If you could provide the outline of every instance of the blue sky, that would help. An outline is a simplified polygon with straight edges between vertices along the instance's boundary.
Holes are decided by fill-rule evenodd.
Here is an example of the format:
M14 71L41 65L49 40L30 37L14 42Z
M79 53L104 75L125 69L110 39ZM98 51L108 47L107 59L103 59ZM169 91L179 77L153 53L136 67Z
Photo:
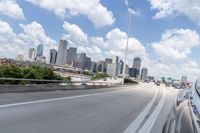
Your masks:
M0 3L0 57L9 57L13 58L19 54L28 55L28 49L32 47L36 48L39 43L45 44L45 55L48 55L49 49L58 47L59 40L62 38L69 40L69 46L77 46L80 52L85 52L95 60L101 60L107 57L111 58L116 55L118 55L123 59L127 35L128 20L129 14L128 9L132 8L134 11L131 27L128 62L131 67L134 56L139 56L142 58L144 67L148 67L150 75L163 76L170 76L178 78L182 75L188 75L192 80L199 76L200 76L200 62L199 58L200 34L200 1L196 0L127 0L80 0L21 0L2 0Z

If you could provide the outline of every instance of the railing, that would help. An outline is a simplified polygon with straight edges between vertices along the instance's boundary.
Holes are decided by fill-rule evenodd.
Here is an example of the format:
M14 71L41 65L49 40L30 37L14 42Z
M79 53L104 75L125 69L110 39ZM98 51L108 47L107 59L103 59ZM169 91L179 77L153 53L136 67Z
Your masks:
M0 85L2 84L1 82L3 81L8 82L7 84L17 84L19 80L20 81L21 81L21 83L18 84L52 84L67 85L101 85L99 86L104 85L108 85L106 86L111 85L111 86L114 85L121 85L121 82L103 82L87 81L74 81L58 80L52 80L36 79L31 79L15 78L0 78ZM8 81L12 81L15 83L10 83ZM23 83L22 81L24 81Z

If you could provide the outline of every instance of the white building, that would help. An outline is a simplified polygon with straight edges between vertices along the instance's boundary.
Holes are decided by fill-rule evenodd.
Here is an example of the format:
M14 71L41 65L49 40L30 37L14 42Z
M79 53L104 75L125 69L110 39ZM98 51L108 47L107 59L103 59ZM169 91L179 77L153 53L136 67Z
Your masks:
M146 68L142 68L141 75L141 80L145 80L146 76L147 78L148 73L148 69Z
M65 40L60 40L58 51L57 55L56 64L57 65L64 65L66 63L67 49L68 42Z
M34 48L30 48L29 51L29 61L33 62L35 60L36 54L36 50Z
M112 63L108 63L107 66L107 74L110 76L114 76L112 77L116 76L116 64Z

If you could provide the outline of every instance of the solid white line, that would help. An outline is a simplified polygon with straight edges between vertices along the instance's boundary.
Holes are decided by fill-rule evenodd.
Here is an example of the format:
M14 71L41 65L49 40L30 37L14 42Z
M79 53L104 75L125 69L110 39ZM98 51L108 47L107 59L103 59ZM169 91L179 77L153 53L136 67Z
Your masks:
M86 97L90 96L94 96L107 94L116 93L121 91L130 90L134 90L132 89L122 89L120 90L113 91L107 92L97 93L82 95L67 97L56 98L43 100L32 101L28 102L16 103L12 104L0 105L0 108L10 107L24 105L34 104L47 102L56 101L71 99Z
M164 91L161 99L159 103L156 107L152 114L151 115L147 120L143 126L138 133L150 133L151 130L157 118L161 111L161 109L162 109L165 102L166 96L166 88L165 90L162 86L163 91Z
M158 89L156 86L156 92L155 92L153 97L146 107L144 109L137 117L129 126L123 133L134 133L138 130L142 123L145 119L145 118L148 114L154 103L157 97L158 93Z

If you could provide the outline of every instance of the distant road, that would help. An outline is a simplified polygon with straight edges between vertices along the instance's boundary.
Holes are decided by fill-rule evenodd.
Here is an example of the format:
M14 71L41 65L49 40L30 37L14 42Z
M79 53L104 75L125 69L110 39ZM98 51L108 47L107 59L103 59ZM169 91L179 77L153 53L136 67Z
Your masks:
M159 87L152 84L139 84L141 85L116 88L87 90L62 91L46 92L0 94L0 133L124 133L140 132L143 133L161 133L165 120L170 110L172 103L175 102L176 93L177 91L171 88Z

